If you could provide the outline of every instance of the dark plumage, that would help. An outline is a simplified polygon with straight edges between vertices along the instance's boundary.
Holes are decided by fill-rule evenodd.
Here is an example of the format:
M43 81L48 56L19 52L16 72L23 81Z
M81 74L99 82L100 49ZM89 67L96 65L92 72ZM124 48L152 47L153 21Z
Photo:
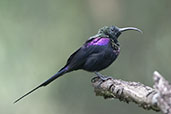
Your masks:
M118 38L120 34L124 31L131 30L135 30L140 32L142 31L138 29L133 27L121 28L119 28L115 26L109 26L111 27L106 26L102 28L101 28L95 36L91 37L84 43L82 47L81 47L71 55L67 61L66 65L53 76L35 88L18 99L13 103L15 103L22 99L24 97L31 93L39 88L47 85L57 78L68 72L81 69L91 72L97 72L102 70L106 68L113 63L113 62L118 56L120 52L120 46L119 48Z

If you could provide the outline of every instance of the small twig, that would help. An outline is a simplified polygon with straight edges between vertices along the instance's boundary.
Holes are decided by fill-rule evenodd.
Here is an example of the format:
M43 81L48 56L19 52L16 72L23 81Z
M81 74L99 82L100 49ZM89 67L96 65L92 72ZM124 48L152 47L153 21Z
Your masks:
M166 114L170 114L171 110L171 107L167 107L170 106L171 106L171 101L170 103L169 101L166 108L164 112L162 109L164 108L160 107L166 104L163 104L163 101L165 101L160 98L161 97L164 99L170 99L170 102L171 100L171 88L168 82L156 71L154 72L155 88L151 88L151 87L145 85L138 82L132 82L109 78L108 80L104 81L97 77L94 77L92 80L92 84L94 88L95 92L97 96L103 96L105 99L110 98L115 98L121 100L119 101L124 101L128 103L132 101L133 102L134 102L145 109L151 109L155 111L159 111L161 110ZM164 93L160 91L162 91L166 90L170 92L170 93L169 93L165 91ZM162 104L161 106L159 102L161 100ZM166 88L168 89L163 89ZM164 98L163 96L164 94Z

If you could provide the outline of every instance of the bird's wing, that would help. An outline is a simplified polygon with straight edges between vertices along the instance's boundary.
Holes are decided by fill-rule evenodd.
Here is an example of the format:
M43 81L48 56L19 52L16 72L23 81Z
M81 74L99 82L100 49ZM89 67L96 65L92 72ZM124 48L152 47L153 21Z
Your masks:
M92 41L94 39L89 39L89 40L85 42L83 46L77 50L69 57L65 66L64 65L64 69L66 67L68 67L73 70L70 71L80 69L83 64L84 64L87 59L88 56L94 53L98 53L97 52L99 48L96 46L91 46L87 47L86 44Z
M72 58L80 51L82 47L78 49L68 58L67 63L67 64L71 62ZM92 39L88 39L84 44L85 45L90 42L94 39L96 38L90 38Z
M68 65L76 54L80 51L81 48L77 49L68 59L66 65Z

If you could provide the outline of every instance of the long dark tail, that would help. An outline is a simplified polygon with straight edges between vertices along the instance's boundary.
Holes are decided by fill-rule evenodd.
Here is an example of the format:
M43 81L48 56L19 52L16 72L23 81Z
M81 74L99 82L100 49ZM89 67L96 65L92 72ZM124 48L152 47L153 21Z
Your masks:
M56 79L64 74L68 71L67 68L62 68L61 70L54 75L44 82L42 83L38 86L33 89L19 98L18 99L14 101L14 104L18 102L18 101L22 99L33 92L41 87L48 85L50 83Z

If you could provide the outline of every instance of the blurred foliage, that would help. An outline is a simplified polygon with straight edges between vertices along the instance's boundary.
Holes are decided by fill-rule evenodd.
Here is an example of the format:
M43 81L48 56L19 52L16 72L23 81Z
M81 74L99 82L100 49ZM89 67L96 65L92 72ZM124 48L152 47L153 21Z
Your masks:
M170 31L171 25L170 21L171 17L170 13L171 9L170 5L171 1L167 0L128 0L121 0L123 1L115 0L51 0L0 0L0 92L1 90L0 99L0 113L3 114L84 114L99 114L110 113L123 114L127 113L131 114L140 113L153 114L156 112L150 111L146 111L131 103L128 105L117 100L104 100L103 98L95 96L90 82L91 78L94 74L83 71L77 71L65 75L48 86L39 90L16 104L11 104L14 100L26 92L51 76L59 70L65 63L70 54L83 44L89 37L95 35L98 29L106 25L116 25L119 27L134 26L143 30L144 34L142 35L136 32L126 32L120 36L121 49L121 53L118 59L108 68L101 73L126 80L135 81L139 81L147 85L151 86L153 85L152 76L153 71L157 70L167 79L171 81L170 74L171 60L169 59L171 55L171 33Z

